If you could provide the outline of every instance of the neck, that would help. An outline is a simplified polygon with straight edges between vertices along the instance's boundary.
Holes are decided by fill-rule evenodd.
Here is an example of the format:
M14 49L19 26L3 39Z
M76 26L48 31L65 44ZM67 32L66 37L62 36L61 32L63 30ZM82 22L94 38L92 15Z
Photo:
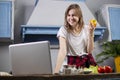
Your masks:
M82 28L78 25L72 30L75 32L80 32Z
M72 32L74 33L73 34L77 35L81 32L82 28L81 27L79 28L80 27L75 27L75 30L74 28Z

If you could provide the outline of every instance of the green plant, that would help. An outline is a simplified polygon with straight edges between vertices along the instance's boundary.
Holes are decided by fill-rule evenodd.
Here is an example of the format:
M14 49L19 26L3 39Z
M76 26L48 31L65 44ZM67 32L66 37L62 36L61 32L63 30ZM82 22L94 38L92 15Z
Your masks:
M120 56L120 40L114 40L112 41L108 42L110 41L108 41L102 44L103 51L100 53L96 55L97 63L101 63L102 62L110 57L115 57Z

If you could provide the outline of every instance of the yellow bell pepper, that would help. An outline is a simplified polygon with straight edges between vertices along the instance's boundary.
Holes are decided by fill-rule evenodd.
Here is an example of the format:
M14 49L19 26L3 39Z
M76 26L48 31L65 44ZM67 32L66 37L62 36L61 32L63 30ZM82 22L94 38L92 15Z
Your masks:
M92 23L93 27L96 27L97 23L98 22L94 19L91 19L90 22L91 25Z

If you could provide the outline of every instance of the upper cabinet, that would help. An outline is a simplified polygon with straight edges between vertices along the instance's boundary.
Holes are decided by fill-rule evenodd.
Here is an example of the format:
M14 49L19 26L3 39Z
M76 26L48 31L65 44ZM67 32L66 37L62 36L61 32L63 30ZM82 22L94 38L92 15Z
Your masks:
M98 20L101 24L102 25L107 27L106 33L103 35L105 36L104 39L109 41L114 40L120 40L120 34L119 36L120 32L120 5L114 4L107 4L103 6L102 6L98 12Z
M118 7L109 7L108 11L109 9L109 13L110 25L111 32L111 36L112 40L120 40L120 34L119 36L120 32L120 6Z
M2 0L1 2L0 0L0 42L6 42L13 41L14 37L13 36L14 31L13 24L13 14L14 10L13 5L13 1L6 0Z
M61 26L40 26L26 25L21 25L22 30L21 28L22 32L22 41L24 42L28 42L41 41L46 40L50 41L50 44L53 45L58 45L58 40L56 36L58 31L60 27ZM94 36L95 41L100 40L98 39L102 39L103 35L104 32L106 28L104 27L96 27L96 28L94 32L95 38Z

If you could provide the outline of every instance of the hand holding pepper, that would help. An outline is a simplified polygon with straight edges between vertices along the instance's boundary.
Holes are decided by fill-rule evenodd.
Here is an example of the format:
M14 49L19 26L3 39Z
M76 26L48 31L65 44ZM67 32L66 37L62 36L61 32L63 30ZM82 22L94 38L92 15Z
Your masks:
M90 22L91 25L95 28L96 28L97 22L95 19L91 19Z

